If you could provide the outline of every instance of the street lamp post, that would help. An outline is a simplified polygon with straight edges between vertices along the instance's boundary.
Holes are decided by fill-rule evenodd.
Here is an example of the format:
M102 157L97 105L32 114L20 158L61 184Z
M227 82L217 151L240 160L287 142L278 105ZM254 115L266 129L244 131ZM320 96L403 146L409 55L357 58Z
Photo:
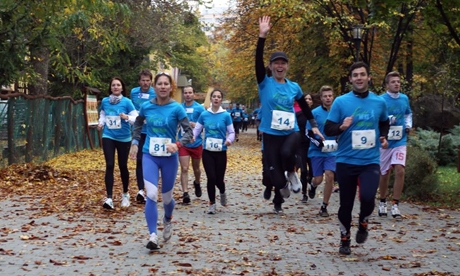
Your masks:
M359 61L360 43L361 45L362 36L362 32L364 28L363 25L354 25L352 28L352 35L356 52L355 61Z

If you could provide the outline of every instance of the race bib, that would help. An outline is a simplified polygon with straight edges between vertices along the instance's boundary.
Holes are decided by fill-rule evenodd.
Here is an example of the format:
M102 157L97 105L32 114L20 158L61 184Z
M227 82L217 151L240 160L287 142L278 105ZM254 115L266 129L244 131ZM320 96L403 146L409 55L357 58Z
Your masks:
M171 156L171 153L167 152L166 148L166 144L172 143L171 142L171 138L165 138L151 137L150 140L149 149L149 153L153 156Z
M272 129L281 130L290 130L294 128L295 122L295 114L292 112L288 112L276 110L272 110L272 118L271 127Z
M186 113L189 114L194 112L194 108L185 108Z
M121 117L119 116L106 116L106 126L110 129L121 129Z
M389 132L388 135L388 140L401 140L403 135L403 127L401 126L390 126Z
M240 117L240 115L241 117L240 112L235 112L234 115L236 117Z
M141 99L149 99L150 95L147 93L142 93L142 92L139 94Z
M369 149L375 147L376 136L375 135L375 130L356 130L352 131L352 149L362 150L365 149Z
M213 151L222 151L223 143L223 139L215 138L208 137L207 139L206 137L205 146L206 150Z
M324 146L321 149L322 152L326 152L326 153L330 152L334 152L337 151L338 147L338 145L336 141L334 140L327 140L323 141Z

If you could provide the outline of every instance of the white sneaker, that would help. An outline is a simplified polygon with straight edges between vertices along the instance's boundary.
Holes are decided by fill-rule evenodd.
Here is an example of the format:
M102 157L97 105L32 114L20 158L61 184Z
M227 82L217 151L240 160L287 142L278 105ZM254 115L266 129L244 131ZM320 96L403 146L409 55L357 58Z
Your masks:
M164 229L163 230L163 240L166 242L171 238L172 234L172 221L167 222L165 218L163 218Z
M391 213L394 219L395 218L400 219L401 217L401 215L399 210L399 206L396 204L394 204L391 209Z
M127 194L122 194L122 199L121 206L122 208L126 208L130 206L130 204L129 193L125 193Z
M145 203L146 201L146 196L144 190L139 190L139 191L136 196L136 201L139 203Z
M114 209L113 200L111 198L107 198L104 200L103 207L107 209L112 209L112 210Z
M378 213L379 217L383 216L387 216L387 203L385 202L380 202L379 205Z
M291 184L291 189L294 193L298 193L301 191L302 185L297 173L295 172L287 172L288 179Z
M158 237L157 237L156 233L152 233L150 236L149 241L146 246L149 250L155 250L160 248L159 245L158 241Z
M208 209L207 214L216 214L216 204L210 204Z

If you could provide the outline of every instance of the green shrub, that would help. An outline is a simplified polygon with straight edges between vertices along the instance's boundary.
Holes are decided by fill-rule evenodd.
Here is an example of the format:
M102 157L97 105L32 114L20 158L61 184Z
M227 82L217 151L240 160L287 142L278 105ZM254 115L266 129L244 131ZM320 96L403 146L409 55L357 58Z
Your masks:
M429 129L427 130L418 128L410 137L407 144L423 150L427 152L431 158L435 160L439 166L456 166L458 161L457 160L457 152L460 145L460 126L456 126L442 137L440 149L438 153L439 137L440 133Z
M420 201L425 201L434 199L437 197L439 190L439 182L437 176L436 177L437 164L434 159L430 155L430 153L422 149L409 145L407 148L407 154L405 174L405 182L403 194L405 198Z

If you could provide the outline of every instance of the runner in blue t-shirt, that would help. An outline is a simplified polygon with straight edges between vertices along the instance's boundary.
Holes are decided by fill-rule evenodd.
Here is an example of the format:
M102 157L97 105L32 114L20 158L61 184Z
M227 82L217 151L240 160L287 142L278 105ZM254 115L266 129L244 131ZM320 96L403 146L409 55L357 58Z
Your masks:
M196 197L201 197L202 193L200 184L201 178L201 173L200 164L202 157L202 143L203 141L201 135L198 135L194 142L187 145L179 149L179 159L181 170L180 178L183 195L182 198L184 204L189 204L191 200L188 191L188 171L191 158L192 161L192 167L195 178L193 184ZM188 117L191 128L193 129L201 113L205 111L204 107L200 104L194 101L195 92L192 86L185 86L183 89L183 95L184 101L182 105L186 112ZM179 138L182 137L182 129L179 129Z
M133 103L135 108L139 111L140 107L143 103L152 99L156 95L152 86L152 82L153 76L150 70L144 69L139 73L138 82L140 86L136 87L131 90L130 97ZM142 151L139 151L136 162L136 176L138 188L139 190L136 197L136 201L140 203L145 203L144 179L143 175L142 166ZM145 142L146 134L146 126L144 126L141 133L141 137L138 146L142 148Z
M237 143L239 140L239 132L241 128L243 119L243 111L240 107L240 103L236 103L235 108L234 107L231 111L231 116L233 121L233 125L235 130L235 137Z
M325 128L325 134L329 136L338 136L338 148L336 158L336 172L340 190L340 207L338 213L340 223L341 243L338 253L347 255L351 254L350 245L350 232L354 202L358 185L359 189L360 208L358 230L356 236L356 242L360 244L364 243L368 236L368 220L373 211L375 204L375 197L379 182L380 154L379 147L387 148L388 144L386 138L388 134L389 123L385 101L381 98L368 90L370 78L368 65L362 62L356 62L349 68L349 80L353 87L353 91L336 98L328 116Z
M204 127L204 143L202 159L207 178L207 189L209 200L209 205L208 214L216 214L216 186L220 191L220 202L222 206L227 206L227 197L226 188L224 180L227 163L227 148L234 142L235 134L230 114L224 110L221 106L223 95L222 91L218 89L214 89L210 95L211 106L207 110L203 112L196 123L193 133L196 140Z
M264 150L263 154L264 162L264 166L269 169L270 180L271 185L266 186L264 193L264 199L270 200L273 185L275 189L275 195L273 200L275 213L283 213L282 205L284 198L290 197L290 188L294 192L300 192L302 186L299 178L295 170L296 162L296 158L295 154L300 136L293 105L296 100L301 109L312 125L313 132L323 137L317 127L316 123L306 102L303 96L303 92L298 84L285 78L288 68L288 56L283 52L276 52L271 54L269 66L272 76L267 76L265 69L263 57L263 51L266 37L271 27L269 16L264 16L259 19L259 36L256 49L255 63L256 75L258 87L262 118L259 128L263 134Z
M158 193L159 172L161 171L161 176L162 182L161 189L163 205L165 213L163 220L164 225L163 234L163 239L166 243L171 237L172 231L172 217L175 204L173 197L173 190L178 168L178 153L179 148L191 142L193 138L193 134L189 124L187 114L181 105L172 99L175 85L171 76L166 73L158 73L154 79L154 85L156 97L142 104L134 125L133 139L130 152L130 158L135 159L139 150L143 152L143 171L146 193L145 215L150 235L149 241L146 247L151 250L159 249L157 230L158 211L157 207ZM144 146L140 149L138 148L141 130L145 122L147 126L147 134ZM185 131L180 141L176 141L176 133L179 126Z
M400 92L400 76L398 72L389 72L385 79L387 92L381 96L385 101L387 105L390 122L390 128L388 136L388 149L380 149L380 182L379 186L380 200L378 214L380 216L387 216L387 205L386 200L391 169L394 168L395 176L392 201L391 214L395 219L402 219L399 209L399 202L404 186L404 180L407 151L407 136L412 127L412 112L410 106L408 97Z
M115 152L117 150L118 162L123 188L121 207L130 207L130 200L128 191L129 183L129 172L127 163L128 161L129 148L131 141L131 124L133 124L138 114L131 100L126 97L126 87L121 78L116 77L111 79L109 90L109 96L103 99L101 103L100 115L98 127L98 131L103 129L102 138L102 146L106 163L105 181L107 196L103 203L103 207L109 209L114 209L113 198L113 192L115 157Z
M323 176L324 174L326 179L323 191L323 200L319 214L322 217L328 217L329 215L327 208L332 193L334 182L334 176L336 168L336 163L335 159L337 147L336 138L324 135L325 139L320 145L311 142L309 147L308 154L309 158L311 159L313 178L308 194L312 200L316 194L316 189L323 181ZM334 99L334 94L331 86L324 85L320 89L319 93L321 102L321 106L316 107L312 112L315 119L321 132L324 133L324 127L331 107ZM307 132L310 128L309 124L307 121Z

